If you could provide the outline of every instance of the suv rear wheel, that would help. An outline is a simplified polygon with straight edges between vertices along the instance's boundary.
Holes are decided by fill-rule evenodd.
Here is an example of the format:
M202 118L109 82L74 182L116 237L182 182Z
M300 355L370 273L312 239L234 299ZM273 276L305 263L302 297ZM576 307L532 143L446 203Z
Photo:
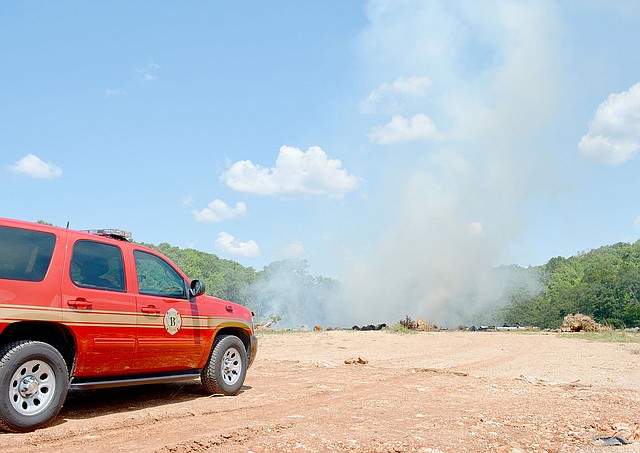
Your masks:
M201 381L203 386L208 393L214 394L233 395L237 394L243 385L247 369L248 362L247 355L244 344L238 337L231 335L222 335L216 339L207 364L201 373Z
M58 414L65 400L69 385L69 375L64 359L54 347L46 343L26 340L9 343L0 350L0 427L11 431L24 432L43 426Z

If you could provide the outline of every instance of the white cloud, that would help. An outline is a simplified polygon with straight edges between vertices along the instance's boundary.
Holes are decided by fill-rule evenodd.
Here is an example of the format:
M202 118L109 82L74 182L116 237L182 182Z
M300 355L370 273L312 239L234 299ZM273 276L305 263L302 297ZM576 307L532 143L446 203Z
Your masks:
M207 207L199 211L196 210L192 211L195 220L204 222L215 223L234 218L246 214L247 210L245 202L237 202L235 207L229 207L223 200L215 199L209 203Z
M281 249L281 253L284 258L289 259L300 257L304 254L304 247L301 241L296 240L291 243L283 245Z
M634 227L639 228L640 228L640 216L637 216L633 223Z
M621 93L612 93L598 108L593 119L589 124L589 133L583 136L578 146L581 157L594 162L609 165L619 165L633 158L640 149L640 83L636 83L628 90Z
M369 94L366 100L360 104L360 111L364 113L376 113L380 111L393 111L398 109L404 101L414 98L419 98L424 96L431 83L429 77L412 76L410 77L400 77L391 83L383 83Z
M188 207L193 206L194 202L192 195L188 194L182 197L182 205L186 207Z
M423 114L417 114L410 119L396 114L387 125L374 127L369 136L371 142L376 144L385 145L395 143L436 138L438 134L437 127L431 118Z
M239 192L285 197L308 196L319 196L342 197L348 192L357 188L360 180L342 167L342 161L335 159L329 159L326 153L318 146L312 146L305 153L296 147L282 146L274 167L268 168L257 165L248 160L235 162L220 178L232 189Z
M135 70L139 76L141 81L145 82L149 82L157 80L157 73L161 66L154 62L149 60L145 64L144 68Z
M229 254L234 256L247 257L256 257L260 255L260 252L258 244L252 240L245 242L240 241L228 233L224 232L220 232L217 237L215 244L216 248Z
M13 164L7 167L10 171L16 174L21 174L32 178L41 179L53 179L61 176L63 172L61 168L50 162L44 162L37 156L33 154L29 154Z
M108 88L106 89L105 90L104 97L107 98L123 95L126 95L127 93L125 90L117 88L113 89L114 88Z

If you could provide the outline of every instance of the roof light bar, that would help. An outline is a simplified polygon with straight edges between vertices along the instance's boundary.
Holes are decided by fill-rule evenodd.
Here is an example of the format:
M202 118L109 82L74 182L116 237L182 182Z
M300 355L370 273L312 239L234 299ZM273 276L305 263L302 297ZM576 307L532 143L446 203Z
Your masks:
M82 231L100 236L121 240L131 241L132 237L132 233L130 232L118 229L93 229L89 230L82 230Z

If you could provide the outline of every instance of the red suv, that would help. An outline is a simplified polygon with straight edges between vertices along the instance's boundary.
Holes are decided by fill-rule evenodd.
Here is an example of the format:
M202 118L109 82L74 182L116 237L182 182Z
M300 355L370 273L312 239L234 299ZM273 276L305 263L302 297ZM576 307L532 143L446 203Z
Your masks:
M47 424L61 409L69 389L85 389L200 379L205 390L212 394L234 395L240 391L248 368L255 358L257 347L250 310L240 305L205 295L204 282L191 280L165 256L153 250L128 241L124 232L113 230L78 231L38 224L0 218L0 428L13 431L28 431Z

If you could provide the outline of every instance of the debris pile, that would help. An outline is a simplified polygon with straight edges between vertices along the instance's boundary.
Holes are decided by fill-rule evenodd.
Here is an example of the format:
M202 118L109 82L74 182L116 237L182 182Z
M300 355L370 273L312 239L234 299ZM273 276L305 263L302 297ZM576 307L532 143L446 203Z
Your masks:
M578 314L570 314L566 316L560 329L561 332L601 332L609 330L609 327L599 324L589 316L577 313Z
M372 324L360 326L354 325L352 328L352 330L366 331L381 330L387 327L388 326L384 323L375 325Z
M408 329L414 330L417 329L417 322L414 322L409 315L406 315L405 319L399 321L399 324Z
M347 359L344 361L345 364L349 364L364 365L368 363L368 361L366 358L358 357L357 358L353 358Z
M476 332L474 331L497 331L497 327L495 326L491 326L483 325L477 326L473 325L469 327L463 326L459 326L459 330L464 330Z
M320 325L314 325L313 329L312 329L314 332L331 331L338 331L343 330L343 328L338 326L334 327L330 326L327 326L326 329L322 326ZM306 325L302 325L299 330L304 331L308 331L312 330Z
M254 323L254 328L257 332L258 331L272 330L273 322L268 322L263 324L261 323Z
M601 446L615 446L628 445L640 441L640 423L633 423L629 425L596 426L592 425L593 428L597 429L598 434L592 437L593 440L601 442Z
M414 322L411 317L407 315L404 320L400 320L399 324L408 329L413 330L425 331L429 331L442 330L434 323L427 323L421 318Z

